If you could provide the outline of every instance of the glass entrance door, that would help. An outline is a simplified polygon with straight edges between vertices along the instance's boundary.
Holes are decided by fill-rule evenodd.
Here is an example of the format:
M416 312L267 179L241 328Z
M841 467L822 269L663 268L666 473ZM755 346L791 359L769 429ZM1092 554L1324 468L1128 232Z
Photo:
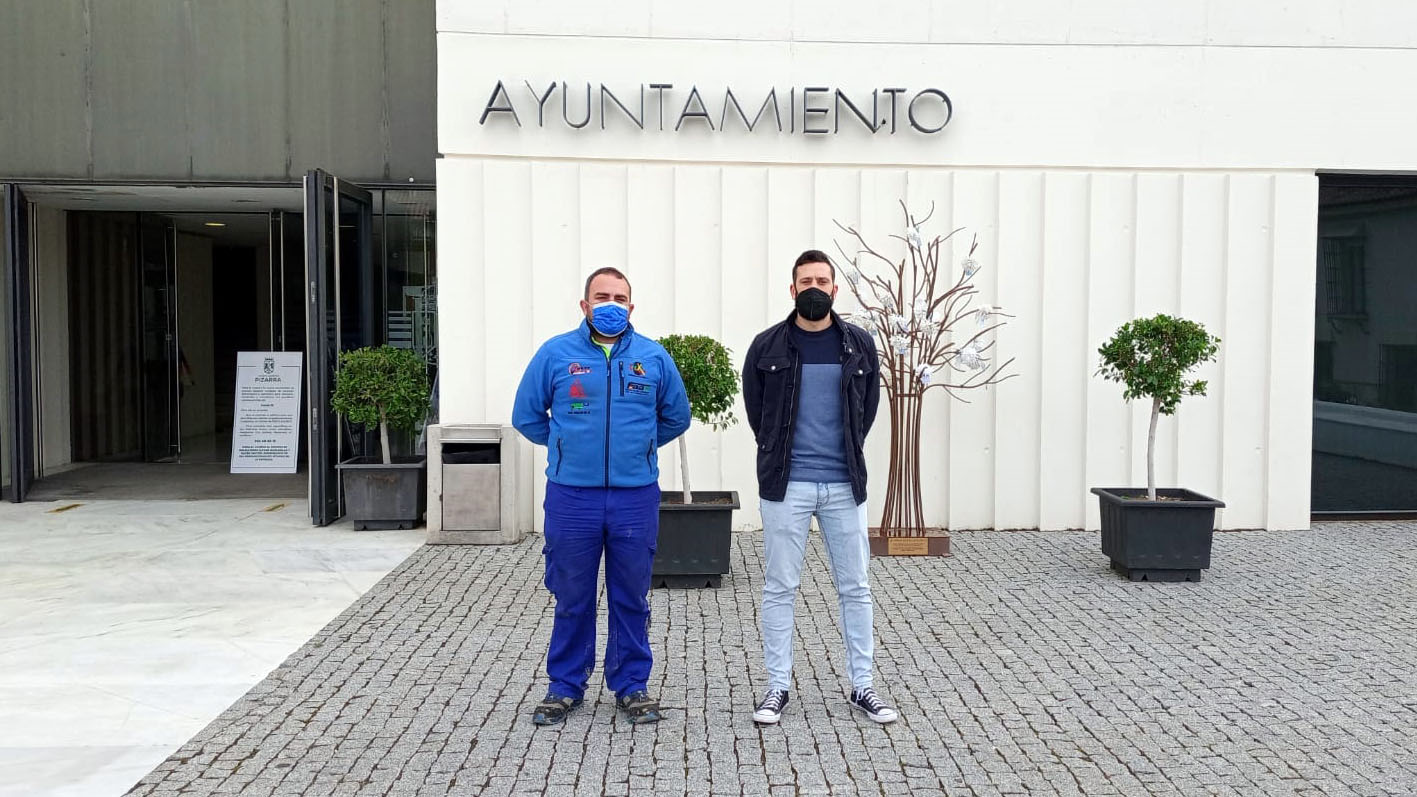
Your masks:
M0 434L0 483L6 486L5 495L10 501L22 502L35 475L33 420L33 369L30 292L30 262L28 245L29 203L17 185L3 185L3 216L0 221L3 232L3 249L0 253L0 336L4 350L0 357L5 376L0 382L0 406L3 412Z
M373 266L372 197L365 189L316 169L305 175L305 263L308 427L311 518L315 525L327 525L343 515L343 504L336 464L347 458L363 453L363 435L356 437L344 428L330 406L340 352L377 344L378 320Z

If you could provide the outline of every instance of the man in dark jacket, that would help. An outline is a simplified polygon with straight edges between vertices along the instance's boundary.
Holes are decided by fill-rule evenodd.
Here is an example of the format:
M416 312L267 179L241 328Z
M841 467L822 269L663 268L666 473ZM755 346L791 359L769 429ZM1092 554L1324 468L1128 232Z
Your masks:
M760 506L764 525L765 577L761 617L765 665L769 678L767 691L754 712L755 723L776 724L788 702L792 668L793 606L800 578L811 517L818 517L837 589L852 687L850 704L878 723L892 722L898 715L873 689L873 609L869 583L869 550L866 516L866 471L862 445L877 413L880 379L875 343L866 331L843 321L831 308L836 292L834 267L825 253L808 249L794 263L791 290L796 309L788 318L759 334L748 350L743 371L743 393L749 423L756 437Z
M580 307L584 318L578 327L543 343L526 369L517 392L512 415L513 426L532 443L548 447L544 535L545 585L555 598L555 616L547 658L548 692L531 717L537 725L557 724L581 703L594 663L599 570L603 554L609 619L604 663L606 685L615 692L618 706L632 723L654 723L662 717L658 703L646 691L653 658L648 637L650 613L647 599L657 541L659 496L657 450L688 430L691 410L677 365L658 342L638 334L628 320L632 309L629 280L617 269L603 267L590 275Z

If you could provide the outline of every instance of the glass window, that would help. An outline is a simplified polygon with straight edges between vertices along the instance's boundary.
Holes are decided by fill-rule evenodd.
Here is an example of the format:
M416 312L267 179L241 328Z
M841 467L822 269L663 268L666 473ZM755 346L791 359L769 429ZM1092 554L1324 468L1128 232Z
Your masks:
M1318 512L1417 511L1417 312L1417 200L1417 178L1326 175L1321 176L1315 313L1313 511Z

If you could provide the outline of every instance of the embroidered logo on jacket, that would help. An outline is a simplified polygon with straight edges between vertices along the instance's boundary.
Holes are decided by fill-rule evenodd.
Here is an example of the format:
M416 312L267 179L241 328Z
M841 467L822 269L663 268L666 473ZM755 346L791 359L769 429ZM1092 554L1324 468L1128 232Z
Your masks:
M577 362L572 362L569 367L569 374L573 376L591 374L591 368L584 366Z
M633 374L637 376L645 376L646 373L641 362L634 362L631 369Z

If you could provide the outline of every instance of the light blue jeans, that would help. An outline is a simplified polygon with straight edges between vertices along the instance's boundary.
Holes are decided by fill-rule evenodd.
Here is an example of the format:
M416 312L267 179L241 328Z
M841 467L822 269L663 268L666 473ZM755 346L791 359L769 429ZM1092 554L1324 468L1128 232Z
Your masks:
M853 687L859 689L873 686L873 606L869 583L870 557L865 504L856 505L850 483L789 482L783 501L760 500L765 542L765 577L761 617L765 667L769 676L768 689L790 689L793 660L794 602L799 587L811 517L817 515L837 591L849 671Z

